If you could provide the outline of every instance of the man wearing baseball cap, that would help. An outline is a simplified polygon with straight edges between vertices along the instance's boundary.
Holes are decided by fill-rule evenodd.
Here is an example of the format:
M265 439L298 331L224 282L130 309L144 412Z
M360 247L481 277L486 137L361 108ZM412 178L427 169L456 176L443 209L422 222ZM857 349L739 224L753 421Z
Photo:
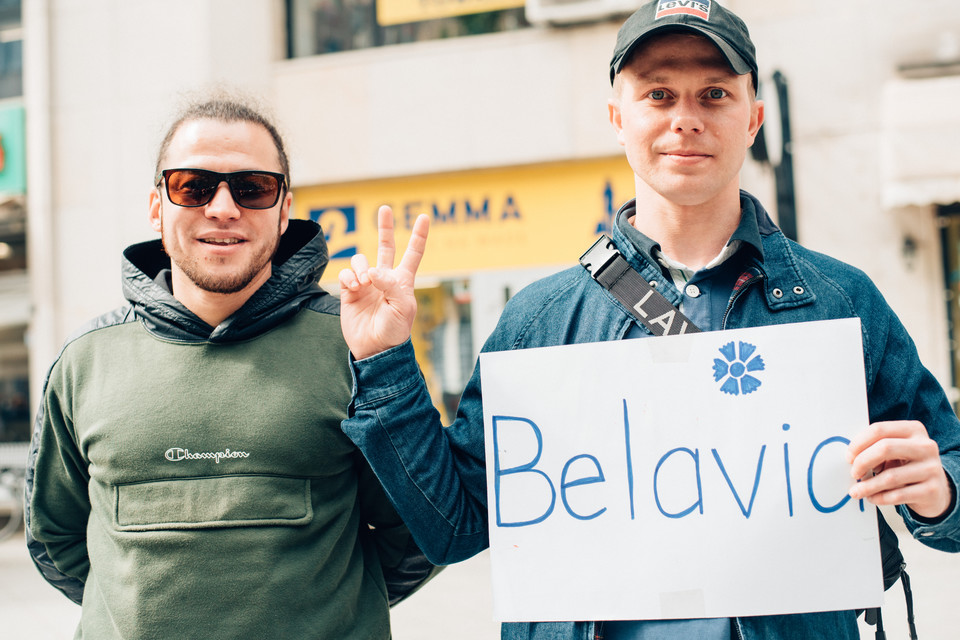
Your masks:
M960 552L960 514L955 493L960 471L960 424L939 384L920 362L912 340L871 281L855 268L804 248L784 237L757 199L740 188L739 172L763 120L763 104L756 99L757 56L744 22L714 1L654 1L638 9L620 28L609 69L614 93L608 104L609 118L635 176L636 197L620 207L611 240L624 261L693 324L706 331L851 317L861 319L870 426L852 440L847 453L855 483L850 496L879 505L896 505L908 528L925 545ZM471 557L488 545L483 419L479 366L462 394L455 423L443 428L418 369L409 337L416 310L414 277L426 244L428 218L419 218L401 262L395 269L392 212L381 208L378 264L372 268L361 254L340 274L343 333L351 351L356 385L350 416L342 427L363 451L422 549L433 562L444 565ZM534 283L511 299L483 351L493 351L658 336L584 268L577 266ZM799 638L860 639L854 611L827 612L703 620L504 623L502 637L508 640L632 640L656 638L739 639ZM658 553L656 549L632 549L631 553Z

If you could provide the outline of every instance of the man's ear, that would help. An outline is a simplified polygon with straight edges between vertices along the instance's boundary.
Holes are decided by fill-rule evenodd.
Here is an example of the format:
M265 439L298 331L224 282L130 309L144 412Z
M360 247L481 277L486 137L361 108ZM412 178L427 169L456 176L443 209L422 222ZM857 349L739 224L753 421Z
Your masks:
M162 229L162 197L158 188L153 188L149 195L149 218L151 226L156 232L160 233Z
M289 214L292 203L292 193L288 190L286 191L280 211L279 227L281 236L286 231L289 221Z
M618 143L622 146L624 143L622 132L622 115L619 100L616 98L610 98L608 101L608 118L615 131L616 131Z
M762 100L755 100L752 107L751 119L748 130L749 142L752 145L760 128L764 121L765 113L764 104Z

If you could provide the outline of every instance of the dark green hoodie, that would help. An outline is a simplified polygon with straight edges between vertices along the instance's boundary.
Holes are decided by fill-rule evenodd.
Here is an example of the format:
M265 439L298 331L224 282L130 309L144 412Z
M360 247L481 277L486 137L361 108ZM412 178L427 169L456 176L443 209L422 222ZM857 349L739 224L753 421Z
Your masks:
M315 284L328 260L320 227L307 221L291 221L274 262L273 275L238 312L213 329L172 298L168 284L169 262L158 241L135 245L124 251L124 292L130 305L97 319L68 341L49 373L36 426L28 473L28 543L43 576L84 606L76 638L92 640L126 639L389 638L388 593L383 574L397 568L410 537L360 455L340 429L352 392L347 349L340 332L337 301Z

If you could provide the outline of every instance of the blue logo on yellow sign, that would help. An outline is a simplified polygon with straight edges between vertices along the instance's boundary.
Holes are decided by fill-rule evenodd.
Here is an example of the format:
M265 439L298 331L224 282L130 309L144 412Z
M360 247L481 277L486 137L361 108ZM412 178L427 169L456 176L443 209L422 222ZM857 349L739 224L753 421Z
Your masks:
M751 374L765 369L765 365L761 356L757 354L755 345L740 341L737 345L732 341L719 348L722 358L715 358L713 362L713 373L715 381L723 381L720 387L722 392L732 395L749 394L761 387L762 382Z
M605 184L603 194L604 209L602 217L596 225L594 233L599 234L612 234L613 223L616 210L614 201L613 188L610 180L608 179Z
M309 213L310 219L320 224L324 233L325 239L331 252L330 259L350 258L358 252L355 235L357 231L357 218L355 206L335 206L316 209L311 209Z

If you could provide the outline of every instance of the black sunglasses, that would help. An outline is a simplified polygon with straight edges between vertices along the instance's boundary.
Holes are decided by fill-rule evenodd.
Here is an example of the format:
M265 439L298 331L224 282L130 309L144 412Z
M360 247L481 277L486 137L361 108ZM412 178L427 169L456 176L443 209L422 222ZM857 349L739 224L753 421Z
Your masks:
M276 205L285 186L285 176L280 173L252 170L223 173L201 169L183 168L161 170L156 179L157 188L165 179L167 198L175 205L185 207L198 207L208 204L213 198L221 182L226 182L236 205L249 209L267 209Z

